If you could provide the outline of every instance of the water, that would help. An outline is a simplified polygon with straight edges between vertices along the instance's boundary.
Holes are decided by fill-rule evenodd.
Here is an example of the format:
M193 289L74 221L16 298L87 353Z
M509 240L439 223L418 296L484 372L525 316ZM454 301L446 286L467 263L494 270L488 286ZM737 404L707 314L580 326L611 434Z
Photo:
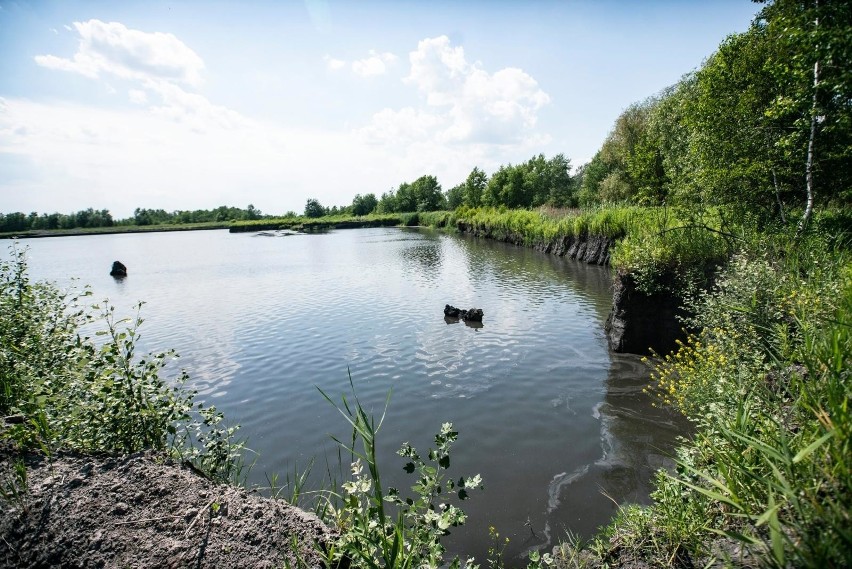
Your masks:
M489 525L510 539L505 558L513 566L529 548L548 549L569 531L587 537L613 516L618 502L647 502L653 470L672 464L667 457L684 425L654 406L641 391L649 372L637 357L609 354L602 327L611 302L609 270L506 245L417 229L380 228L281 238L212 231L70 237L28 240L31 274L67 286L73 276L92 286L94 300L108 297L120 312L131 316L134 303L144 300L141 347L146 350L176 349L203 399L214 404L242 428L258 458L249 482L266 484L265 473L294 473L316 458L315 472L338 468L337 448L329 436L348 437L344 419L321 397L317 387L337 398L349 390L349 371L363 405L379 414L391 389L391 403L379 440L385 483L406 489L413 483L402 470L404 461L393 453L404 440L425 451L443 421L452 421L461 435L454 452L451 472L456 476L482 473L487 488L464 503L470 521L447 540L449 550L486 559ZM446 303L485 310L482 328L444 321L442 310ZM128 265L129 278L118 282L107 275L114 259Z

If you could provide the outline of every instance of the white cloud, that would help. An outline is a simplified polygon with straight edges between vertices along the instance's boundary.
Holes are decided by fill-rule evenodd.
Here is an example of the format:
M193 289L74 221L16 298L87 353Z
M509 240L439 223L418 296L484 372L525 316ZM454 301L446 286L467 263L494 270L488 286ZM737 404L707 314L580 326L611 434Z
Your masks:
M139 105L145 105L148 101L146 92L138 89L130 89L128 92L128 98L131 103Z
M463 179L475 164L490 171L514 156L479 143L461 146L435 145L427 136L411 137L393 148L365 144L359 133L289 128L241 117L231 123L211 120L202 132L172 118L167 110L153 114L145 107L123 110L65 103L43 103L22 99L0 99L0 160L5 165L27 166L26 178L13 178L14 167L0 170L0 211L74 211L85 207L108 208L116 217L128 217L135 207L163 208L168 210L210 208L224 204L244 206L250 202L269 214L302 209L307 197L315 197L325 205L350 204L354 193L381 193L424 174L435 174L447 188ZM430 114L411 109L389 117L388 129L399 136L435 128ZM181 93L166 94L178 106ZM393 121L400 116L406 117L406 122ZM329 157L333 157L334 167L329 168Z
M410 107L397 110L386 108L373 115L371 123L361 131L369 140L380 142L384 140L392 140L397 144L403 144L415 141L422 141L430 139L435 129L444 127L445 123L440 116Z
M394 63L398 58L393 54L388 52L378 53L374 50L370 50L368 57L360 60L352 61L352 68L353 72L362 77L368 77L380 75L386 73L388 66Z
M107 23L94 19L85 22L74 22L74 27L80 36L78 50L70 60L51 55L41 55L34 57L37 64L49 68L79 73L90 78L98 77L102 72L122 78L139 80L154 79L175 81L191 85L200 85L204 63L196 53L170 33L146 32L130 29L118 22Z
M324 60L328 69L334 71L340 70L346 66L347 62L343 60L333 58L329 55L325 55Z
M164 81L147 81L144 86L159 95L162 101L161 105L152 106L150 110L154 115L181 123L198 132L203 132L214 127L225 129L233 129L249 121L237 112L220 105L215 105L202 95L187 92L177 85Z
M121 24L93 21L74 25L81 42L71 58L43 54L36 59L40 66L80 74L127 90L127 109L16 99L0 101L0 163L1 211L70 211L86 207L110 208L118 218L129 215L134 207L188 209L252 203L271 214L302 208L307 197L316 197L325 205L349 203L355 193L380 192L427 173L436 175L448 187L464 179L473 164L488 170L524 155L545 137L535 127L539 109L550 100L534 79L520 69L506 68L492 73L466 60L464 50L444 37L423 40L409 58L411 65L405 84L410 86L411 101L375 112L369 124L354 131L290 128L244 116L194 91L204 67L201 58L174 36L130 30ZM324 56L329 69L351 69L352 73L367 77L388 71L397 60L393 54L370 51L364 59L351 62ZM334 156L335 168L328 168L328 156Z
M397 56L389 52L384 52L380 53L375 50L369 50L367 57L349 62L342 59L336 59L327 54L323 58L326 64L327 69L334 71L339 71L349 66L354 74L366 78L385 74L392 65L398 60Z
M370 125L360 131L372 143L395 144L399 139L430 140L436 144L459 143L475 143L505 145L540 143L548 138L535 130L539 110L551 100L534 79L519 68L505 68L493 73L486 71L479 62L471 63L467 60L462 46L452 46L448 36L420 40L416 51L409 53L410 71L404 82L415 87L426 103L423 108L384 109L374 115Z
M233 128L245 120L239 113L212 103L202 95L187 91L182 85L196 86L200 84L204 63L198 55L172 34L134 30L116 22L106 23L99 20L91 20L83 23L75 22L74 27L81 37L77 51L71 60L53 55L41 55L34 58L38 64L48 68L78 73L90 78L115 77L126 80L137 86L128 90L129 102L138 105L147 105L152 115L177 122L197 132L204 132L212 127ZM115 89L107 84L106 88L109 93L115 93ZM153 102L151 96L160 100Z

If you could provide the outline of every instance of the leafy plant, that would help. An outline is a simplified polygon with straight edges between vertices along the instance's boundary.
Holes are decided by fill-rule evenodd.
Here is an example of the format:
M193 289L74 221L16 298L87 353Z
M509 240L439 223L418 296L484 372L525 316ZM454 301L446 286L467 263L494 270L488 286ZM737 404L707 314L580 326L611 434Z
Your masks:
M137 305L135 318L119 319L114 307L107 303L87 309L80 301L89 291L61 291L54 284L31 281L28 276L25 252L12 245L11 260L0 263L0 402L0 414L17 414L21 419L6 430L7 436L21 448L37 448L48 454L58 448L128 453L146 449L168 451L189 461L212 478L235 481L246 468L242 460L244 444L236 438L237 427L224 427L222 413L195 401L196 393L186 387L189 378L185 370L171 378L164 377L164 367L177 355L173 352L138 355L136 349L140 334L142 304ZM96 341L81 332L101 323L105 328L96 333Z
M451 445L459 436L450 423L444 423L435 438L435 448L428 451L426 460L408 443L403 444L397 454L409 460L403 469L416 477L411 496L406 497L397 489L383 487L376 455L376 436L384 420L385 412L378 421L366 412L355 394L353 385L353 403L344 396L340 407L321 389L323 396L337 408L352 428L351 444L334 439L352 455L351 480L342 484L343 494L333 493L332 497L339 505L330 509L330 517L341 533L329 555L332 565L347 557L358 566L391 568L436 567L443 565L445 549L441 544L441 538L466 521L466 514L453 502L467 499L470 491L483 486L480 476L448 478ZM463 563L456 557L449 566L458 568ZM471 567L472 560L466 560L464 567ZM355 447L360 439L361 449Z

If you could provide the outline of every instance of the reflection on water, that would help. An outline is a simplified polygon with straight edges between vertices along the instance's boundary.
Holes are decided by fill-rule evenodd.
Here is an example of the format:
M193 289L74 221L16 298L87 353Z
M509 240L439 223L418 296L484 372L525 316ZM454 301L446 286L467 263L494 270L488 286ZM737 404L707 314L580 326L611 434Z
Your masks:
M661 468L670 469L675 466L670 453L678 438L689 432L689 425L685 418L669 410L654 406L652 397L642 392L647 383L648 369L638 356L613 354L603 400L592 409L592 416L600 422L600 456L592 462L580 466L573 471L556 474L549 485L547 514L543 534L545 539L533 548L549 550L567 530L584 537L591 537L590 529L606 524L615 513L618 506L627 503L648 503L654 473ZM574 517L583 521L581 525L573 527L564 521ZM554 522L558 531L554 534Z
M425 451L443 421L452 421L461 434L453 459L453 475L481 473L487 489L464 504L470 523L449 537L448 549L485 559L489 545L488 525L511 539L506 553L511 565L522 565L519 556L531 548L548 548L568 530L586 536L611 518L617 503L646 501L653 470L668 465L667 455L683 425L653 406L640 391L648 373L636 358L609 354L602 326L611 302L609 270L494 242L415 229L378 228L269 239L218 231L73 237L29 241L32 273L65 284L74 276L92 285L95 300L107 297L126 314L137 300L146 300L140 350L176 348L201 395L241 425L258 457L250 482L265 484L265 473L292 473L313 459L337 461L336 449L328 434L345 438L348 434L336 411L318 395L317 386L330 394L346 393L350 371L362 403L380 413L390 390L392 402L378 442L385 483L404 489L412 486L395 451L404 440ZM446 304L484 309L484 323L449 322L442 313ZM119 283L107 274L114 259L127 265L129 276Z

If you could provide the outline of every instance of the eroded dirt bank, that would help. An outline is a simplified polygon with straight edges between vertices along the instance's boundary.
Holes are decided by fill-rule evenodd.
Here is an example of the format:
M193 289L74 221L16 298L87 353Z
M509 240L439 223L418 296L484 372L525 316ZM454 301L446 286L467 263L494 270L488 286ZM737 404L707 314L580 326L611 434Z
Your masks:
M0 483L7 498L0 501L0 567L282 567L299 557L313 567L322 566L313 542L324 543L330 536L329 529L315 516L278 500L273 500L245 490L211 482L190 469L151 452L119 457L61 454L49 460L36 454L19 455L0 449ZM20 458L27 466L26 491L18 497L8 497L11 483L21 484L13 465Z

